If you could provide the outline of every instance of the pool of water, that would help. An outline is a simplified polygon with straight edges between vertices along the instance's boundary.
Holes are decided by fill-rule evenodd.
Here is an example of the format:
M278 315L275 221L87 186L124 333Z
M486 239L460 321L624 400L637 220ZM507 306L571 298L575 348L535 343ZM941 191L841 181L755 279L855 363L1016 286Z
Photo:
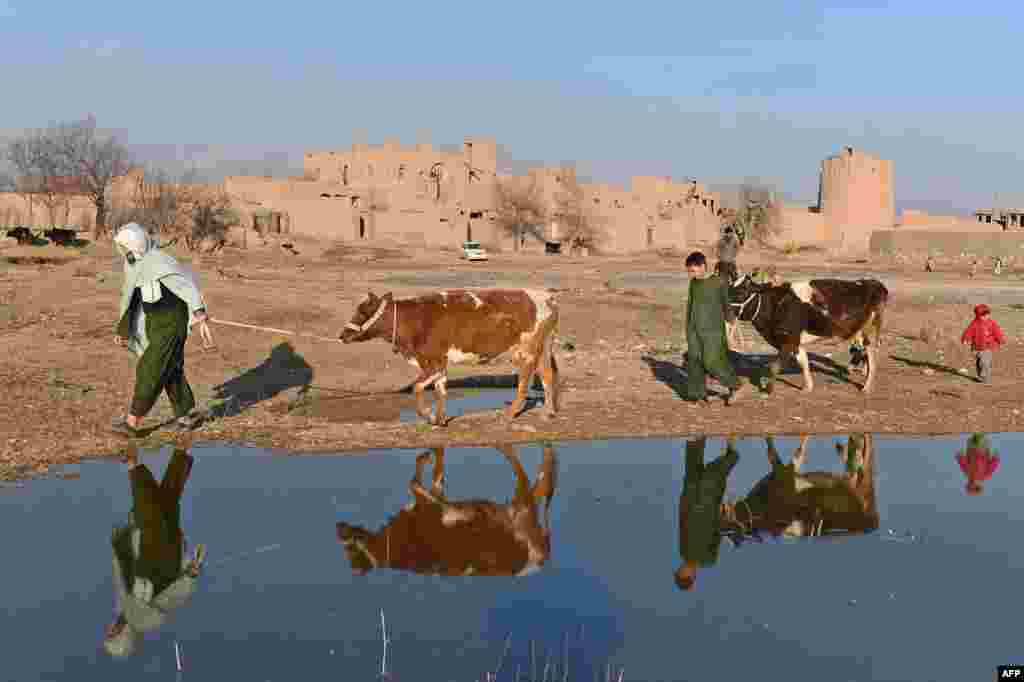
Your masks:
M497 680L550 679L653 680L753 679L770 675L789 680L990 680L996 665L1020 661L1015 603L1024 557L1014 549L1024 515L1016 493L1024 461L1005 456L980 495L968 495L956 456L968 438L868 439L873 457L854 475L835 449L847 438L813 437L807 441L802 470L798 489L846 488L864 507L843 525L822 512L809 523L789 523L782 534L749 533L745 524L721 543L715 564L700 568L691 590L680 590L680 507L685 475L694 480L702 454L681 440L631 440L489 448L452 448L439 452L379 451L357 456L285 456L260 450L196 445L177 517L189 544L204 543L209 553L192 597L160 627L145 634L130 658L112 659L100 644L115 615L111 530L126 521L134 499L127 465L94 460L63 471L74 480L53 478L0 489L5 546L2 588L3 680L84 679L302 680L372 679L382 667L382 613L388 638L386 671L397 680L479 680L498 670ZM725 484L725 502L745 496L770 470L766 439L740 439L737 458ZM140 462L159 484L170 462L187 463L186 452L140 452ZM714 472L725 441L710 437L703 451L704 473ZM1006 453L1024 442L1021 434L994 434L991 450ZM778 438L773 445L782 465L798 453L796 438ZM423 466L419 501L413 508L410 487L419 461ZM443 455L444 480L433 486L436 454ZM141 510L155 493L139 492L136 502ZM162 518L173 525L171 505Z

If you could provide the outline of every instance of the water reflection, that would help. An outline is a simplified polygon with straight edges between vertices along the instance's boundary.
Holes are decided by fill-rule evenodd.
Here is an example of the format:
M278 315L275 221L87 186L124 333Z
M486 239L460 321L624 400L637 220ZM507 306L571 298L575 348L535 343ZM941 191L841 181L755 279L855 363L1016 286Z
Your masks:
M983 493L983 483L991 478L1000 464L1000 458L992 449L990 440L986 434L980 433L974 433L968 439L966 448L958 452L956 458L959 465L966 478L965 491L967 495L976 496Z
M875 464L873 436L869 434L851 434L845 443L836 443L836 451L845 470L842 474L822 471L802 472L807 456L808 435L802 436L788 463L783 461L772 437L765 437L769 473L754 486L749 494L733 503L723 506L724 530L737 544L751 538L760 540L766 535L774 538L787 537L832 537L862 534L879 529L880 522L875 493Z
M385 568L422 574L452 576L480 575L487 576L523 576L539 570L551 557L550 508L557 484L557 457L553 446L545 446L535 482L531 482L513 446L495 446L513 469L515 481L514 496L510 502L503 504L481 499L449 500L445 494L444 447L424 452L417 457L415 475L409 485L412 501L375 533L343 522L336 523L337 537L344 547L354 574L362 575L373 569ZM433 468L430 489L424 487L422 480L425 466L432 458ZM538 505L541 499L545 500L543 526L539 520Z
M155 630L165 623L171 612L185 604L194 592L205 554L205 548L199 544L192 558L188 558L185 538L181 528L181 498L191 473L193 458L183 449L175 449L159 485L148 467L139 463L137 451L133 446L125 458L132 497L132 507L127 524L115 527L111 536L113 576L115 596L115 619L107 629L103 643L105 651L116 659L134 654L144 634Z
M724 497L729 476L739 459L735 438L728 438L723 454L708 465L704 461L707 438L701 437L687 441L685 448L685 469L683 489L679 504L679 541L682 564L675 572L676 585L683 590L692 590L695 584L699 568L713 566L717 563L722 537L721 528Z
M769 472L755 484L748 494L731 503L723 502L730 474L740 459L735 438L728 438L722 455L710 463L704 463L707 438L703 437L686 442L684 485L679 504L679 522L681 565L675 572L676 586L683 590L693 590L700 568L712 567L717 563L722 539L727 538L737 547L749 540L763 542L765 538L804 537L834 537L863 534L879 529L880 521L875 492L875 460L872 434L852 434L843 442L836 443L835 449L845 471L839 474L825 471L803 472L810 436L802 435L788 462L783 460L773 437L765 437Z

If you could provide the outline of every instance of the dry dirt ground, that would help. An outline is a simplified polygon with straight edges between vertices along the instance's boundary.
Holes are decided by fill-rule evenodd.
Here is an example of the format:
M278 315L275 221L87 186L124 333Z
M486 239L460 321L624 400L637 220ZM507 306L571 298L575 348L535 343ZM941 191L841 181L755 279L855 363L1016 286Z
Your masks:
M824 273L850 277L869 272L885 281L891 294L876 392L864 397L839 369L849 360L845 345L816 347L816 391L802 394L799 371L792 367L771 395L756 393L735 405L692 406L678 398L684 376L679 366L685 342L681 323L686 284L679 255L616 258L502 254L485 264L461 262L453 252L334 245L297 240L297 256L273 243L223 251L217 258L177 253L198 271L212 317L335 338L366 290L404 295L460 285L553 287L561 290L561 321L557 340L563 390L562 414L549 422L534 408L509 424L492 409L468 413L441 429L398 420L399 411L412 405L406 389L416 373L382 341L345 346L331 342L211 324L217 349L202 353L197 339L190 340L185 367L200 404L219 414L190 436L157 429L142 442L153 446L176 439L252 444L295 452L339 452L394 447L413 448L547 440L738 433L939 433L1012 431L1022 427L1024 306L1015 303L1024 283L1018 272L969 278L967 263L946 262L939 273L924 274L919 263L831 261L822 252L741 254L741 267L771 263L788 279ZM123 452L127 441L110 433L110 421L127 407L133 385L134 357L112 340L122 274L110 244L93 243L83 248L17 247L0 252L0 479L24 478L47 470L48 466ZM994 386L982 386L973 381L973 360L957 342L976 302L988 301L1011 341L997 356ZM485 367L459 367L451 371L453 391L513 386L513 367L501 362ZM756 378L770 351L751 328L745 328L748 355L737 358L743 375ZM148 424L170 416L162 397Z

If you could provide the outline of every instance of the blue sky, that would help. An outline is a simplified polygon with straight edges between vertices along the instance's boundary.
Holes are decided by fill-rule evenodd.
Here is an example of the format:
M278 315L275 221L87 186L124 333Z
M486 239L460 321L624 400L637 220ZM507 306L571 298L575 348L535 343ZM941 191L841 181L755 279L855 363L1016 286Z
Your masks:
M813 200L820 160L849 143L895 161L897 205L966 212L994 201L1024 205L1023 89L1016 74L1024 58L1024 5L999 3L847 2L672 3L476 2L279 3L272 7L232 2L85 3L0 0L0 60L4 73L0 129L9 131L92 114L149 156L196 156L229 168L299 167L306 148L346 148L356 135L374 144L393 134L410 143L428 136L436 144L460 143L465 135L493 135L519 162L575 162L594 179L619 182L633 174L668 174L724 182L755 176L776 183L795 199Z

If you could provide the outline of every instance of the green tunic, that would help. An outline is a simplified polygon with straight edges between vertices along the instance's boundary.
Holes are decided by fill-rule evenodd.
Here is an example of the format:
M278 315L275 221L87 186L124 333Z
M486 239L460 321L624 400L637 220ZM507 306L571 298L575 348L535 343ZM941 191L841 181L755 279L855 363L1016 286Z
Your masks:
M150 412L161 392L165 390L174 409L175 417L186 416L195 406L195 399L184 373L184 361L185 345L188 340L190 315L187 304L160 281L160 297L155 303L145 303L137 288L127 309L118 326L118 334L124 337L129 336L133 318L137 318L140 307L143 314L146 344L137 365L135 385L130 413L141 418Z
M711 276L704 279L690 279L686 321L687 353L687 374L688 378L686 396L690 400L700 400L706 398L705 375L710 374L718 379L724 386L734 390L738 385L738 379L728 357L728 344L726 336L725 321L734 317L728 302L728 291L720 278Z
M721 505L725 495L728 477L738 461L739 455L735 448L728 445L724 454L706 466L703 459L707 438L698 438L687 442L686 449L684 486L680 501L680 554L685 562L694 562L703 568L717 563L721 539Z
M195 406L193 394L184 377L184 346L189 334L192 316L206 307L193 274L168 254L162 251L144 229L134 222L122 227L115 237L115 245L126 258L124 265L125 279L119 304L118 335L128 340L128 348L139 356L131 414L143 418L152 408L161 391L166 389L177 417L185 416ZM134 256L133 263L127 260L129 253Z

